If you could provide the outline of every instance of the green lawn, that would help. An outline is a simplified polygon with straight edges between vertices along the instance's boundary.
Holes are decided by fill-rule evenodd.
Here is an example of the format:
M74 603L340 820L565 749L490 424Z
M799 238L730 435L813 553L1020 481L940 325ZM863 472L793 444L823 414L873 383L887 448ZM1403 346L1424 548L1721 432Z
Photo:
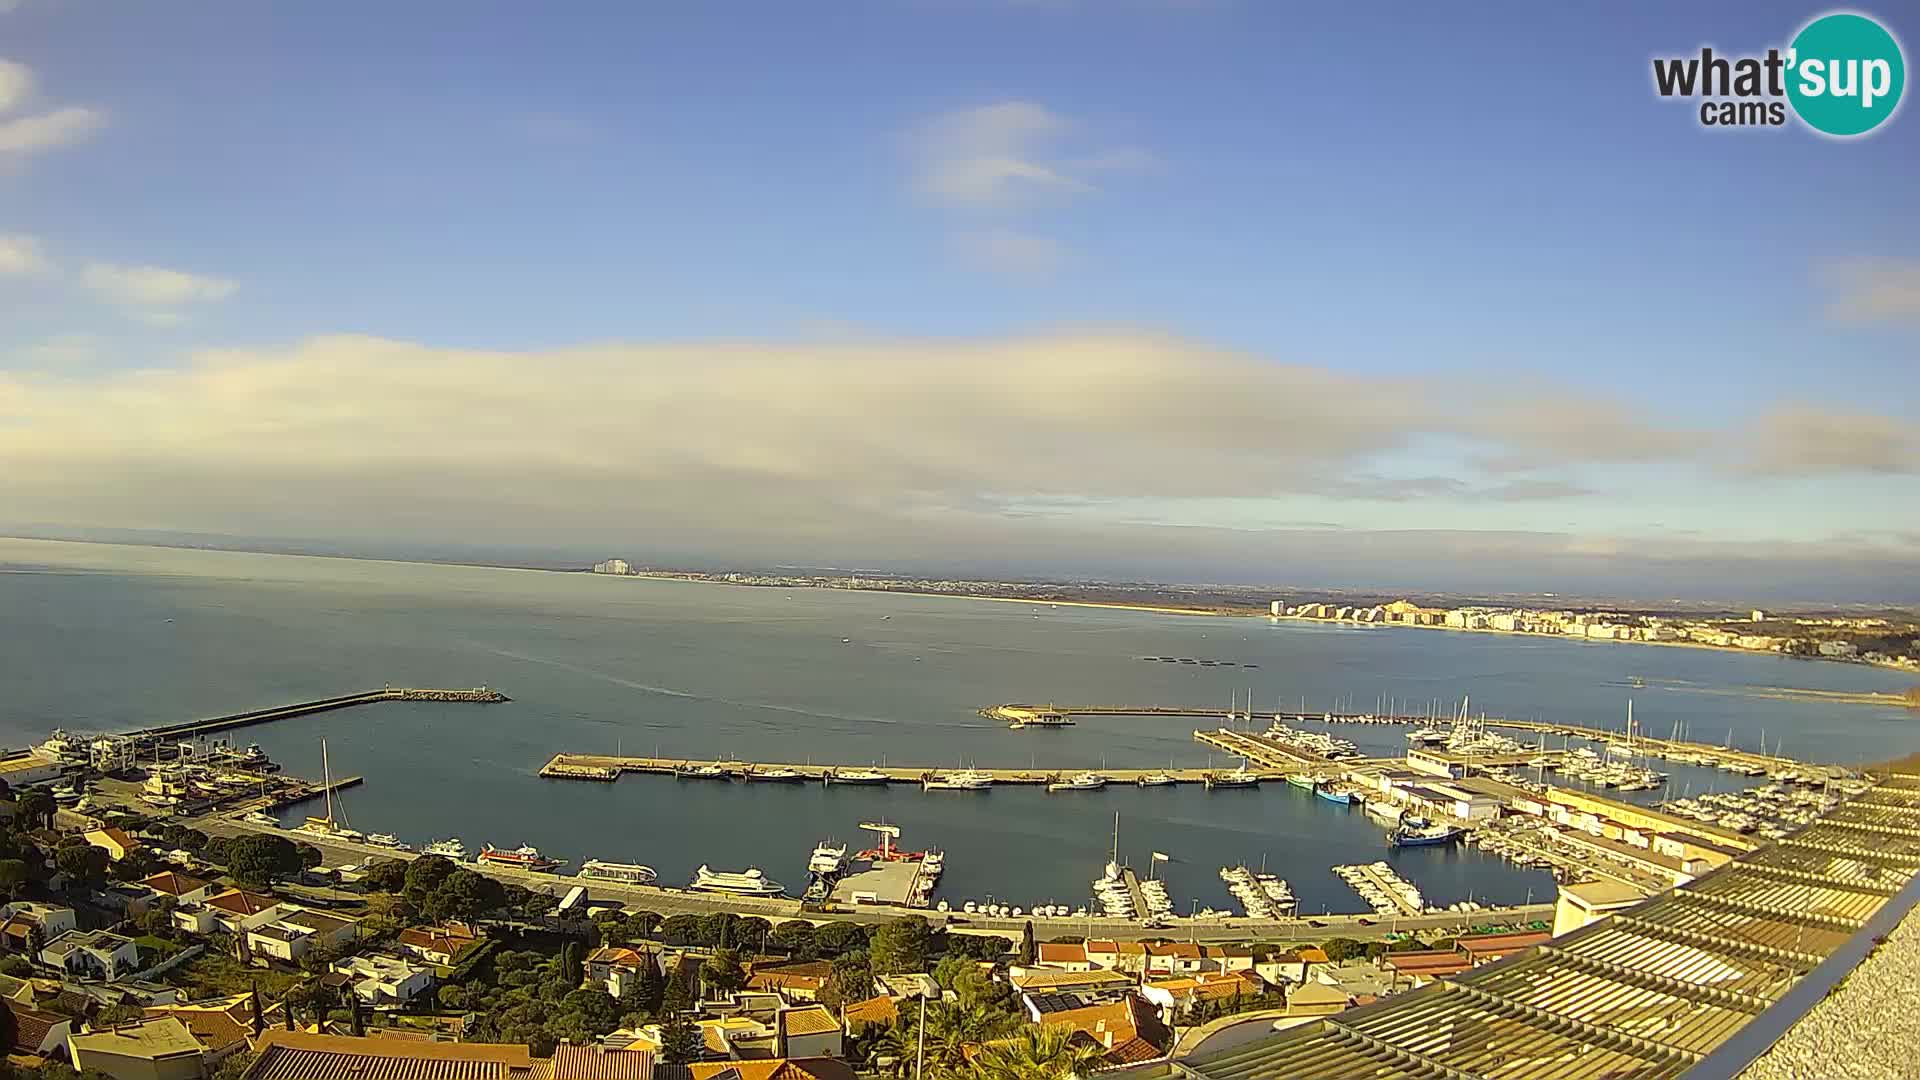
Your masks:
M244 967L233 956L223 953L205 952L165 975L168 982L183 989L185 996L191 1000L247 993L256 983L265 1000L277 1000L287 989L301 981L304 976L268 968Z

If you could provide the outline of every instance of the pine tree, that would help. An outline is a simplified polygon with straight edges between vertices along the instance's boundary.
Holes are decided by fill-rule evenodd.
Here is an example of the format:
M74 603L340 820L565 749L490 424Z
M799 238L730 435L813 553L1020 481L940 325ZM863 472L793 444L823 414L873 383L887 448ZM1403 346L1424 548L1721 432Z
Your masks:
M1023 966L1029 966L1035 963L1037 951L1033 921L1029 920L1024 925L1023 935L1018 955L1019 963Z
M671 1065L685 1065L698 1060L704 1052L704 1038L700 1029L685 1013L677 1012L661 1027L661 1054L664 1061Z
M579 986L583 980L583 976L579 944L570 941L563 948L561 956L563 981L570 988Z
M633 1007L652 1015L657 1015L662 1007L666 984L665 979L654 956L644 953L637 979L629 980L629 984L633 989L636 1002Z

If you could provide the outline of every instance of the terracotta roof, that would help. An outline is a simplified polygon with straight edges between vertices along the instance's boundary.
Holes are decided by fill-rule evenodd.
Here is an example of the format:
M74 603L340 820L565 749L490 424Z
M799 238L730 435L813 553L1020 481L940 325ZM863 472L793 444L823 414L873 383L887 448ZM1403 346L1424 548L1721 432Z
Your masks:
M603 947L596 950L586 958L586 963L602 963L624 967L637 967L645 960L645 955L631 948L621 947Z
M1136 1035L1131 1038L1117 1042L1102 1055L1107 1061L1117 1064L1130 1064L1152 1060L1164 1056L1165 1051L1140 1036Z
M1088 959L1088 946L1078 943L1042 943L1037 945L1037 961L1041 963L1085 963Z
M892 1025L899 1017L899 1010L893 998L886 994L847 1005L842 1009L850 1027L865 1024Z
M154 891L178 897L207 887L210 883L187 874L171 871L165 871L143 879L140 884Z
M1146 947L1148 956L1166 956L1191 959L1198 959L1202 956L1199 946L1193 943L1170 942L1166 943L1148 943Z
M9 998L5 1000L5 1006L13 1015L16 1027L13 1050L20 1053L37 1054L51 1029L68 1018L39 1010Z
M230 889L207 899L206 904L232 914L247 916L259 914L275 906L279 902L274 898L237 889Z
M1318 963L1322 964L1331 962L1328 956L1323 949L1316 947L1305 947L1297 950L1299 958L1309 963Z
M1477 960L1495 959L1551 940L1552 934L1546 931L1461 936L1455 939L1456 948L1463 950Z
M551 1063L552 1080L651 1080L655 1058L651 1050L605 1050L600 1047L560 1044L555 1047Z
M1245 946L1237 945L1206 945L1201 947L1204 955L1211 957L1216 956L1232 958L1249 958L1253 955L1251 949Z
M252 1009L249 995L240 995L230 998L211 1002L148 1007L144 1014L150 1018L170 1016L182 1021L208 1051L216 1053L249 1039L252 1033Z
M1118 951L1116 941L1105 939L1089 939L1085 944L1084 949L1089 952L1114 953Z
M422 1042L314 1034L268 1029L256 1042L262 1056L245 1075L246 1080L502 1080L531 1072L533 1061L529 1048L523 1044L452 1043Z
M693 1080L795 1080L855 1080L855 1073L846 1063L827 1057L772 1059L695 1063L687 1066Z
M1389 953L1382 958L1387 965L1402 973L1426 976L1438 976L1462 972L1471 966L1471 960L1461 952L1432 950Z
M822 1034L840 1031L840 1022L831 1012L822 1005L788 1010L778 1015L784 1032L789 1036Z

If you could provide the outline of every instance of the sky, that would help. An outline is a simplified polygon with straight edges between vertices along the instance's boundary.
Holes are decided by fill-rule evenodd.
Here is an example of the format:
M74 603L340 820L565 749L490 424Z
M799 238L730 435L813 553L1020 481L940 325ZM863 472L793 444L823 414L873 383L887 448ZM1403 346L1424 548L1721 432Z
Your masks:
M321 540L363 549L518 545L666 562L798 563L1180 580L1920 598L1920 120L1909 106L1865 139L1829 140L1802 126L1716 131L1652 89L1650 57L1763 52L1827 9L1759 3L1357 11L1229 0L876 0L825 5L569 3L542 9L492 2L159 5L87 0L0 0L0 530L148 530ZM1882 22L1914 41L1910 12L1888 8Z

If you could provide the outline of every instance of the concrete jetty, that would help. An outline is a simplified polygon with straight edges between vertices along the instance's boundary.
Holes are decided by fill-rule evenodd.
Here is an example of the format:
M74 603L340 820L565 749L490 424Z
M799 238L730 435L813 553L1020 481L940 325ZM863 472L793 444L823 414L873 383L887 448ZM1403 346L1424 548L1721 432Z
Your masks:
M386 687L380 689L328 698L134 730L124 733L127 737L143 740L190 738L225 730L380 702L443 702L498 703L510 700L507 696L490 688L442 689Z
M756 776L775 770L789 771L808 781L831 782L838 773L859 770L883 774L889 783L917 784L951 770L924 766L755 762L557 753L539 772L544 778L610 781L625 773L674 775L697 769L718 770L730 781L755 782ZM996 784L1023 785L1044 785L1072 777L1077 769L973 769L991 776ZM1099 770L1114 785L1132 785L1145 775L1165 773L1181 783L1203 783L1210 770L1204 769L1112 768ZM1282 779L1281 772L1258 772L1262 779ZM707 783L720 782L718 776L703 779ZM689 778L687 782L703 782L698 778Z

